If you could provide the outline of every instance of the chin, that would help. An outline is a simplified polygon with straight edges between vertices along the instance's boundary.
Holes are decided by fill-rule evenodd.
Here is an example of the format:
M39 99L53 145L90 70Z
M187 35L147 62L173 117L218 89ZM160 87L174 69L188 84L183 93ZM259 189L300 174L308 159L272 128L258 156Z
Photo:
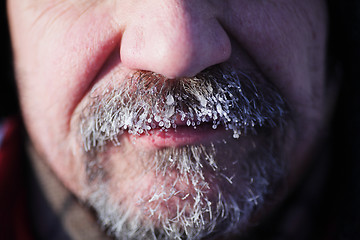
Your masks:
M278 151L276 142L282 140L277 137L267 135L245 136L235 140L231 134L225 131L220 134L216 133L216 139L207 137L208 141L204 140L183 144L184 139L174 145L174 139L164 145L151 141L152 137L148 136L147 140L139 138L138 141L132 137L122 136L120 145L108 144L103 151L95 153L88 153L84 155L87 172L86 202L97 211L101 223L118 239L200 239L231 235L241 235L254 224L254 217L264 210L264 204L276 204L276 200L272 196L284 185L284 178L286 171L286 163L282 156L276 155Z
M265 214L265 205L274 204L281 198L277 194L284 185L284 180L287 173L287 149L291 149L291 141L285 141L289 138L291 123L288 119L288 107L284 100L272 86L268 85L261 79L252 79L247 75L235 75L229 70L226 74L218 69L216 71L181 81L164 81L162 76L145 73L137 73L121 86L108 86L96 96L88 97L81 106L74 128L78 130L73 138L79 139L80 157L85 165L86 173L83 195L86 202L95 209L102 224L114 236L119 239L203 239L242 234Z

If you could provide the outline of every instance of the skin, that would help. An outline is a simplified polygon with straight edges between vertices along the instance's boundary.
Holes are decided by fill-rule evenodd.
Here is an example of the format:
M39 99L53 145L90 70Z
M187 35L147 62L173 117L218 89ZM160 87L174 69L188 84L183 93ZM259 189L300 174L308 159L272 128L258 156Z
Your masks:
M286 99L293 113L293 122L287 126L287 140L283 150L288 167L288 177L285 181L290 186L295 184L306 168L326 122L326 109L330 108L328 98L325 60L326 56L327 19L326 6L323 0L273 0L258 1L236 0L192 0L186 1L164 0L135 1L125 0L115 1L29 0L9 0L7 4L13 48L16 77L24 120L33 146L67 188L81 199L87 198L84 192L85 169L81 158L83 154L78 132L78 117L94 84L105 84L115 76L118 82L125 81L123 77L135 70L149 70L171 79L193 76L212 65L223 63L244 70L259 72L275 85ZM125 184L131 185L136 170L119 163L114 166L123 176ZM134 159L141 145L123 147L122 154L113 149L106 153ZM233 143L229 148L237 148ZM114 196L123 194L113 192Z

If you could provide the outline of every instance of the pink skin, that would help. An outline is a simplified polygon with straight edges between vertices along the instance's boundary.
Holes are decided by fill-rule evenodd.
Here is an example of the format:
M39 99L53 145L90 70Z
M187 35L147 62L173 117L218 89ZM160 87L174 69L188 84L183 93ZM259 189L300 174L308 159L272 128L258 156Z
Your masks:
M324 126L327 104L327 98L325 72L326 38L327 18L325 0L268 0L262 1L240 0L186 0L182 1L166 0L135 1L131 0L107 1L83 0L79 1L67 0L12 0L7 2L13 47L17 82L22 110L27 129L34 147L69 189L81 198L85 176L83 162L79 160L82 156L82 149L78 134L78 117L94 84L102 85L111 79L121 82L125 76L135 70L150 70L172 79L188 76L193 76L206 68L219 63L227 63L240 69L259 71L276 86L287 99L294 114L294 124L288 125L289 137L283 149L289 165L289 183L295 182L307 164L309 155L319 136L319 130ZM128 159L136 155L131 152L141 149L141 143L123 150ZM127 169L122 176L129 182L136 170ZM121 169L121 161L117 161L117 168Z
M151 131L149 135L145 134L138 136L129 135L130 141L136 141L137 144L141 144L145 148L158 148L160 149L166 147L177 147L191 144L208 142L211 141L215 141L218 139L222 139L224 135L230 134L223 129L212 130L211 125L203 127L201 126L195 129L192 127L178 127L175 129L170 128L169 130L165 131L157 129Z

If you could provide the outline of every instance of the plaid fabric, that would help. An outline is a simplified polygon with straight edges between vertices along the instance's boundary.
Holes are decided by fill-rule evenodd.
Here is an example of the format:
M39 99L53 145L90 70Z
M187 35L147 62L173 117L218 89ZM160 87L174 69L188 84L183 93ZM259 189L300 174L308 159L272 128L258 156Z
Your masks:
M0 142L0 208L0 239L9 240L29 240L34 239L30 231L25 198L26 193L23 183L23 174L20 164L20 160L22 155L21 148L21 126L20 121L16 118L10 118L3 121L1 125L2 139Z
M2 133L2 139L0 146L0 240L58 240L65 240L69 239L76 240L105 240L109 239L100 228L92 212L81 204L59 181L54 174L38 156L34 150L30 147L25 155L24 139L22 132L23 127L19 118L10 118L5 120L0 124L0 128ZM25 160L31 157L31 168Z

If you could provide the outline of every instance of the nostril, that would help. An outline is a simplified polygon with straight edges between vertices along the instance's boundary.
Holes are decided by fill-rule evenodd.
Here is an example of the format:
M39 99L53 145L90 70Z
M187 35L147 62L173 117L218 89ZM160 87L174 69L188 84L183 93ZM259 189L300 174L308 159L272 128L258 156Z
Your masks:
M169 78L190 77L195 75L205 69L214 65L224 62L230 58L231 52L231 42L226 32L215 18L206 21L200 17L191 17L185 15L176 19L172 19L172 24L165 23L160 25L158 20L154 20L155 17L144 19L144 22L128 26L125 30L122 37L120 52L122 63L127 67L131 69L151 71L165 76Z

